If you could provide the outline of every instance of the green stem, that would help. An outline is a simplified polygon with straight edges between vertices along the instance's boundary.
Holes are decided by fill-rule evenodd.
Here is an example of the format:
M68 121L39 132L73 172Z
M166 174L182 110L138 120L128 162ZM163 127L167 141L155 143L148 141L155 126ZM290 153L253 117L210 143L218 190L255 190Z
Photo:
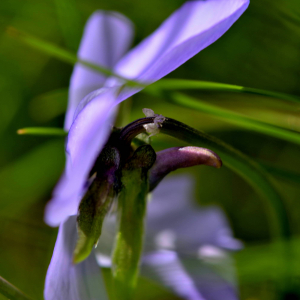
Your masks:
M0 293L6 297L7 299L14 300L33 300L28 296L26 295L21 291L10 283L0 276Z
M144 229L144 219L146 210L148 187L148 171L155 161L156 156L154 151L148 144L137 149L131 160L127 163L122 171L122 183L123 187L118 200L118 208L119 228L116 240L113 256L113 266L112 270L113 274L115 299L129 300L132 299L137 280L139 268L139 264L142 252Z
M120 195L119 200L119 230L117 235L116 246L113 256L113 274L115 282L116 294L122 296L122 298L116 297L118 299L122 299L124 300L131 299L136 284L138 273L138 267L141 254L144 230L144 219L146 208L146 200L147 188L144 181L141 186L137 184L133 189L128 189L128 185Z

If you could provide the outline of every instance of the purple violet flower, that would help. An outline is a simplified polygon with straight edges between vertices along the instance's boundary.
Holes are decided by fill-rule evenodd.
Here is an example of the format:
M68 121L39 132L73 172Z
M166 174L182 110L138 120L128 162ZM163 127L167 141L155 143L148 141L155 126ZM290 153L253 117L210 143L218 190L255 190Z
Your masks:
M87 24L78 54L80 58L109 67L122 76L148 84L155 82L172 71L223 35L248 7L249 0L201 0L197 1L188 1L176 11L151 35L130 51L124 56L132 35L132 24L118 13L97 12L92 15ZM67 157L66 170L54 191L52 199L46 207L45 222L51 226L57 226L69 216L77 213L78 205L86 189L86 181L89 173L97 157L108 137L115 116L117 104L140 90L142 88L126 88L119 94L122 81L109 78L106 82L104 77L80 65L76 65L71 79L69 104L66 116L65 129L69 129L68 139L66 147ZM91 93L81 100L89 91ZM92 92L96 88L101 88Z
M81 65L76 65L71 79L69 95L69 104L64 128L69 131L66 148L67 160L65 172L54 191L52 200L46 206L45 221L51 226L60 226L58 236L53 255L47 274L44 294L46 300L63 299L79 300L84 299L107 299L100 271L96 263L94 250L88 258L79 264L73 265L72 258L77 237L76 226L76 216L79 203L87 188L88 175L97 157L108 137L114 120L117 104L142 89L126 87L119 93L122 82L113 78L107 78ZM192 300L205 299L237 299L233 284L228 284L228 277L215 274L207 264L211 259L214 268L223 264L228 265L229 257L223 249L236 249L240 247L239 242L233 239L228 225L222 213L216 208L201 210L194 209L190 203L185 201L190 199L191 181L181 178L170 190L175 192L175 187L180 188L176 193L176 206L167 203L175 198L162 196L164 187L168 188L172 181L160 185L154 193L153 200L149 206L147 225L149 238L157 247L150 250L146 244L146 254L143 259L142 273L160 281L183 298ZM118 13L99 11L93 14L87 24L78 54L80 58L111 68L115 72L125 77L149 84L163 77L223 35L245 10L249 4L248 0L201 0L187 2L167 19L154 33L124 56L132 37L132 27L131 22ZM105 241L106 231L105 222L98 249L110 244ZM180 212L183 213L179 222L173 217ZM157 211L166 213L162 219ZM170 220L169 226L164 225L164 220ZM186 225L180 226L180 221ZM212 261L218 261L216 265Z

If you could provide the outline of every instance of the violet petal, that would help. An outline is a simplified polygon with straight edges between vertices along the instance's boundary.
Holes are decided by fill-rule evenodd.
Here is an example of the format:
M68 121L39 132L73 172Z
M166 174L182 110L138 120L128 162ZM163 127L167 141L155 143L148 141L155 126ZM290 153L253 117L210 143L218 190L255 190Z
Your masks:
M86 24L78 52L78 56L79 58L110 69L113 69L115 65L128 49L131 43L133 32L133 26L130 20L119 13L99 10L93 13ZM68 107L65 120L65 129L68 131L72 123L75 111L77 106L82 99L91 92L102 87L106 77L103 75L80 64L76 64L73 71L70 82Z
M164 179L158 187L154 190L152 198L148 206L147 219L147 228L145 242L145 251L152 251L155 249L169 249L181 252L196 254L202 245L210 245L225 249L236 250L242 247L241 242L233 238L231 230L224 214L218 207L210 206L206 208L201 208L193 203L195 184L192 177L180 175L182 176L174 176Z
M73 253L77 239L76 220L76 216L70 216L65 222L60 225L59 231L52 258L47 273L44 292L45 300L103 300L108 299L100 269L97 264L94 253L93 253L83 262L75 265L72 263Z
M69 132L66 151L67 155L66 169L53 193L53 197L46 207L45 216L45 222L51 226L56 226L66 219L67 216L76 214L78 209L79 202L87 188L86 181L94 163L96 158L107 140L115 115L115 101L117 88L104 89L95 91L98 95L93 101L87 101L85 107L73 122Z
M165 21L162 24L158 29L122 58L115 68L115 72L125 77L137 80L146 83L152 83L163 77L181 65L189 59L221 37L233 24L241 15L245 11L249 4L249 0L207 0L205 1L187 1ZM118 98L119 102L127 98L141 89L137 88L124 90Z
M219 38L235 22L248 6L249 0L209 0L205 1L188 1L159 27L154 33L135 48L118 63L115 70L122 75L147 82L153 82L169 73L197 53ZM73 123L69 132L67 148L68 156L67 171L54 192L54 197L47 207L45 220L48 224L54 226L59 224L66 216L76 213L79 200L82 195L87 175L106 140L115 111L115 105L141 89L139 88L126 88L119 94L120 82L112 80L106 84L113 87L106 90L100 89L88 95L81 103L76 111Z
M144 257L141 271L141 275L151 279L165 286L184 299L189 300L234 300L238 299L237 292L235 286L235 282L231 280L228 274L232 272L231 261L230 257L226 255L219 259L218 264L218 270L215 269L216 264L211 265L200 260L201 259L185 256L181 256L173 251L162 250L151 253Z

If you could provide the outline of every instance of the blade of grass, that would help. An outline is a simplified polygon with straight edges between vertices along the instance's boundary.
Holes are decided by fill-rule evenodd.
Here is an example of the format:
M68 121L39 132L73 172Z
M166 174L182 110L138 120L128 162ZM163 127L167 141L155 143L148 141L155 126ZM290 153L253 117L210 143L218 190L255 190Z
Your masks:
M274 98L280 99L300 104L300 98L292 95L261 89L252 88L241 86L221 83L204 81L195 80L173 79L162 79L146 88L154 92L156 91L163 90L167 91L169 90L194 89L206 91L219 92L245 93L259 95Z
M261 89L251 88L235 85L211 82L193 80L173 79L163 79L147 87L148 89L153 91L162 90L195 89L210 91L236 92L243 93L247 93L271 97L274 98L281 99L297 103L300 103L300 98L286 94ZM144 88L148 86L144 84L124 77L123 77L104 67L78 58L75 54L67 50L61 48L55 45L21 31L13 27L7 27L7 34L15 38L32 47L68 63L72 64L79 63L98 72L107 76L112 76L118 78L123 81L129 86L138 86Z
M0 276L0 293L6 297L7 299L14 300L33 300L13 285Z
M299 112L298 114L294 107L291 111L282 110L270 107L257 107L256 104L246 105L239 103L232 103L223 101L222 106L225 102L225 108L231 111L237 112L242 115L246 115L248 118L271 125L289 130L289 131L296 132L300 133L300 125Z
M20 129L16 132L20 135L38 135L55 136L66 136L67 134L68 133L61 128L40 127L29 127L27 128Z
M286 141L295 143L300 145L300 134L296 132L291 131L278 127L254 120L244 115L222 108L216 106L183 94L175 92L177 93L164 93L165 98L169 101L178 105L205 113L217 118L221 119L227 122L235 125L240 126L246 129L278 138L282 139Z
M300 173L291 171L271 165L265 163L261 163L262 166L271 174L275 177L282 179L293 184L299 184L300 180Z
M72 65L79 63L89 68L107 76L112 76L117 78L121 80L129 86L133 86L146 87L143 84L126 78L117 74L110 70L102 66L94 64L85 60L80 59L73 53L67 50L61 48L53 44L33 36L19 30L13 27L8 27L6 32L10 36L38 50L54 57Z

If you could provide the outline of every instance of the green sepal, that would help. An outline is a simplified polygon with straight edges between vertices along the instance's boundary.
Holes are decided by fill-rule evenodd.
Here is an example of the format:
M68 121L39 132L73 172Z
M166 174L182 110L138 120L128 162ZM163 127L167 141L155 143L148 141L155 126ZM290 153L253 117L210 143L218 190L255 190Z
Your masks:
M119 165L119 153L117 149L112 147L107 147L101 152L102 167L96 174L95 178L82 200L80 204L77 220L77 224L78 240L74 251L73 262L78 263L82 261L88 257L94 246L96 246L101 234L102 226L104 219L110 208L114 199L115 199L118 191L118 178L117 174Z

